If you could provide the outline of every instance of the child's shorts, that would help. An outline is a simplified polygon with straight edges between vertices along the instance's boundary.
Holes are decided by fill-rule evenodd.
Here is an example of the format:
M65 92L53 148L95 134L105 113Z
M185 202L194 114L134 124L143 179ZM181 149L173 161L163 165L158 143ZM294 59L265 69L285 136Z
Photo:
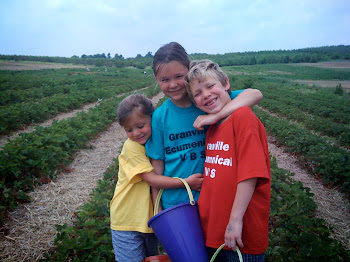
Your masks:
M119 262L138 262L143 260L149 256L153 256L158 254L158 244L157 239L154 233L143 233L135 231L121 231L111 230L112 234L112 242L115 255L115 260Z

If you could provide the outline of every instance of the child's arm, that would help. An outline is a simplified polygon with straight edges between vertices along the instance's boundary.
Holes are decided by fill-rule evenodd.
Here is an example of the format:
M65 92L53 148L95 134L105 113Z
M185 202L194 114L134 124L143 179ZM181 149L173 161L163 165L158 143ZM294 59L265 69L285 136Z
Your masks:
M164 160L158 160L152 159L151 161L154 171L152 172L140 174L140 177L145 181L152 187L151 191L152 199L153 203L155 203L160 188L168 189L173 188L181 188L185 187L183 183L178 179L173 178L164 176ZM198 173L190 176L184 180L188 183L191 189L199 191L201 187L203 180L203 174ZM161 211L161 206L159 211Z
M161 188L168 189L179 188L183 188L185 187L183 183L178 179L161 175L157 175L156 173L152 171L152 172L140 174L140 177L149 184L152 188ZM192 189L198 191L200 190L203 179L203 175L199 173L197 173L192 175L185 179L184 180L188 183L191 188Z
M257 178L251 178L253 179L248 179L238 183L237 188L235 199L232 207L229 222L226 228L225 235L225 242L226 246L227 246L235 251L236 249L236 244L241 247L243 247L242 236L243 221L243 217L249 204L249 203L254 192L257 181Z
M217 123L220 120L230 115L237 109L243 106L247 106L251 107L257 104L262 100L263 96L260 90L256 89L244 89L238 96L232 100L226 105L223 107L221 111L215 114L202 115L198 116L193 125L197 130L203 130L205 125L209 125Z
M154 173L155 171L156 175L160 175L163 176L164 172L164 162L163 160L159 160L151 159L151 163L154 169ZM151 196L153 204L157 203L156 202L157 196L159 192L159 188L153 187L151 185ZM162 211L162 207L160 204L159 207L158 212L160 212Z

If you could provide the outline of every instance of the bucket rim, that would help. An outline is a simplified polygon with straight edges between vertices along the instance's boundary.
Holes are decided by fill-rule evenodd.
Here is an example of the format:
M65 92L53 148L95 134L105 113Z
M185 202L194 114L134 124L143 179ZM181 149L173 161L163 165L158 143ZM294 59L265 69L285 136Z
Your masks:
M155 259L159 259L164 260L162 259L167 259L168 262L170 259L168 255L166 254L161 254L163 255L158 255L147 257L146 256L145 261L151 261Z
M188 205L195 207L197 207L198 203L196 201L194 205L193 205L189 202L184 202L186 203L181 203L166 209L153 216L153 217L149 219L148 224L149 227L151 227L150 225L153 221L154 220L158 218L159 216L171 211L180 207Z

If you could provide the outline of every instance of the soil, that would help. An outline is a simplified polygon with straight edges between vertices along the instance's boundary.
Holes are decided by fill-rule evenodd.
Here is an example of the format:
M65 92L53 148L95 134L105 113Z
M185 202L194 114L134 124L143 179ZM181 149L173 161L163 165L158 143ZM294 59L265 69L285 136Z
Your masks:
M330 80L326 81L322 80L295 80L296 82L309 85L309 86L313 86L313 85L324 88L333 87L333 88L339 85L339 84L345 89L349 92L350 90L350 81Z
M299 63L295 65L308 66L318 67L327 68L342 68L349 69L350 67L350 60L347 60L343 61L331 61L327 62L311 63Z
M350 81L330 80L332 81L314 80L295 80L296 82L309 85L309 86L313 86L314 85L320 87L335 87L340 84L348 92L350 92ZM345 60L347 61L333 61L329 62L311 63L300 63L294 65L307 66L317 67L326 68L333 68L346 69L350 69L350 60Z
M51 69L72 68L85 68L85 66L81 65L66 64L58 63L52 63L36 62L24 61L20 62L14 61L2 61L4 60L0 61L0 70L32 70Z

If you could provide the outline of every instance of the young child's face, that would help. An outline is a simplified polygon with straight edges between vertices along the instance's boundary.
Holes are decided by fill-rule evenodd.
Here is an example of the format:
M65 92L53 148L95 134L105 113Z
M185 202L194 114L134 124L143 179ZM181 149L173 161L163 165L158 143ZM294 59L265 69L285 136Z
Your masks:
M151 136L152 132L151 125L151 117L147 115L145 115L139 112L139 110L134 110L130 116L128 120L124 125L123 127L129 139L138 143L142 145L144 145Z
M225 85L222 85L221 82L214 77L208 77L207 79L199 81L200 80L192 80L190 84L190 90L192 94L197 107L203 111L207 113L216 113L220 112L225 105L231 101L230 97L227 91L229 90L230 86L228 79Z
M187 72L188 72L188 68L179 62L173 61L166 64L160 65L159 71L156 77L156 79L163 93L171 99L175 104L182 107L184 103L191 104L191 102L187 93L184 82L184 78ZM189 105L184 105L187 106Z

